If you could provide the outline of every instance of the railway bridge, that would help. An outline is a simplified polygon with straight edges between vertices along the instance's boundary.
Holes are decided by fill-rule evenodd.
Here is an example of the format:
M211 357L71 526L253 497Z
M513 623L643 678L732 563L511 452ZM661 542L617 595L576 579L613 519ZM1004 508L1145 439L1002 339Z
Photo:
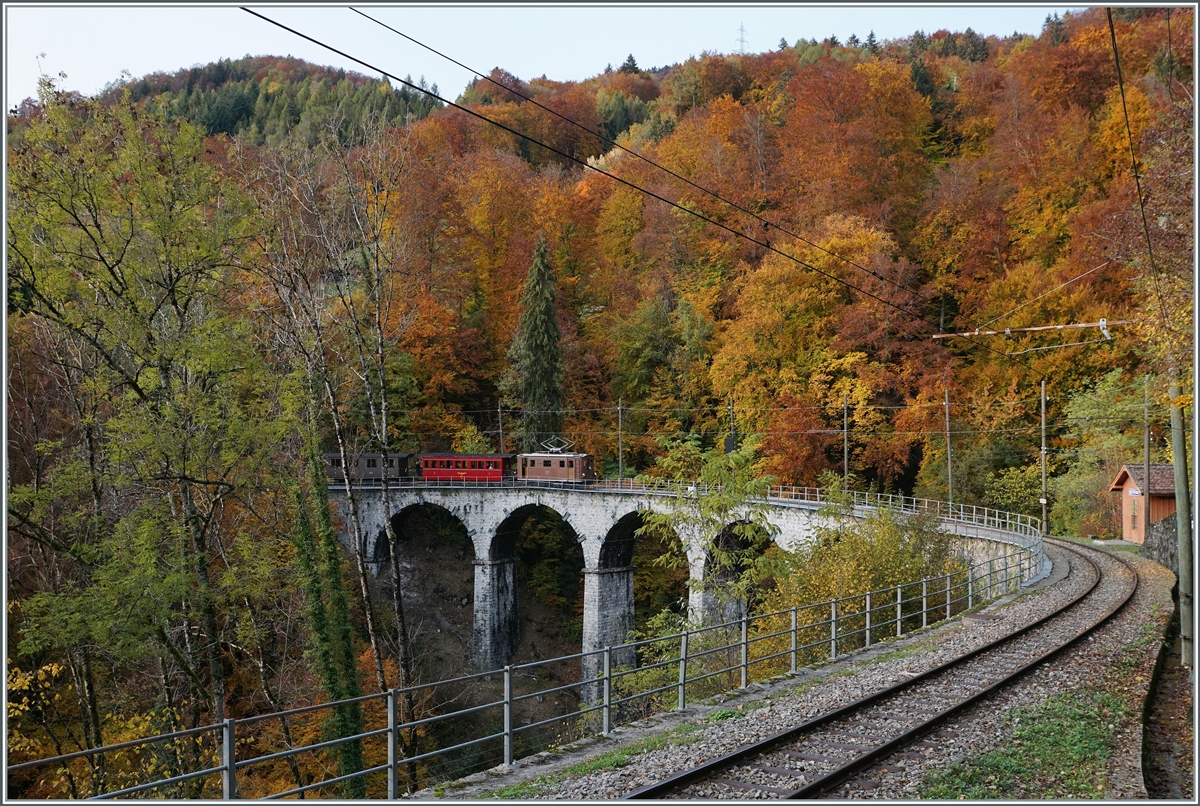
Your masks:
M439 507L462 523L474 547L473 661L481 671L504 667L517 643L517 576L516 539L522 525L539 507L555 511L572 530L583 552L584 600L582 653L625 643L634 625L633 550L637 532L647 512L674 513L710 492L705 485L671 482L648 485L626 479L587 484L507 479L501 482L471 482L406 479L390 482L386 499L381 486L353 486L363 544L360 549L378 574L385 566L387 551L384 529L389 517L400 535L405 512L414 507ZM898 496L853 493L849 503L856 518L883 506L907 512L933 512L943 530L958 536L963 550L978 562L1021 547L1028 559L1022 563L1022 582L1040 574L1042 566L1041 536L1032 518L994 510ZM790 550L812 539L818 526L832 521L822 510L830 503L827 493L815 488L771 487L767 493L765 513L777 545ZM712 589L705 541L713 535L699 533L685 516L674 530L687 556L689 571L689 610L693 618L706 621L721 616ZM347 488L332 485L329 493L345 524L349 524ZM341 538L349 546L354 539L344 528ZM733 512L728 528L746 516Z

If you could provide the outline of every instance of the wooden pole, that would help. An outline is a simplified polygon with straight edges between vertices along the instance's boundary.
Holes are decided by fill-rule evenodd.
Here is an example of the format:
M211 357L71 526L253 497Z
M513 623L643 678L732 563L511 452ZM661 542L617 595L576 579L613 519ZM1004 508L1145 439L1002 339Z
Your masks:
M1142 532L1143 544L1148 536L1148 532L1151 521L1150 498L1150 439L1149 416L1149 375L1145 374L1144 380L1143 435L1143 442L1144 488L1141 492L1143 499L1141 508L1144 516L1142 520Z
M1048 500L1047 477L1047 451L1046 428L1046 383L1044 378L1041 382L1041 497L1040 501L1042 509L1042 535L1048 534Z
M1180 393L1177 371L1172 366L1169 378L1169 392L1176 505L1181 656L1181 665L1188 667L1192 666L1193 636L1193 558L1187 460L1187 441L1184 427L1182 410L1177 403Z
M848 466L848 397L844 392L843 399L843 455L844 463L843 486L844 490L848 488L848 477L849 473Z
M948 504L953 505L952 454L950 432L950 406L948 393L948 389L944 390L945 422L945 437L947 453Z
M618 428L619 450L619 466L618 481L623 477L623 427L622 414L623 398L619 398L618 407Z

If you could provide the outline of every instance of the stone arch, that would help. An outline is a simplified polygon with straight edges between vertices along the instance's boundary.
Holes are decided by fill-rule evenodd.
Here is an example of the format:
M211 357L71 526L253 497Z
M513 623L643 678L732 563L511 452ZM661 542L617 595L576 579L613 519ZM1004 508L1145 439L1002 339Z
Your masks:
M474 580L475 546L468 533L468 526L459 515L438 502L408 499L392 512L389 519L396 536L399 564L411 641L417 653L436 668L460 669L472 662L474 653ZM381 563L381 583L390 584L390 547L382 534L376 541L373 559Z
M571 523L555 507L539 501L520 505L500 518L486 535L477 536L486 544L486 556L476 561L476 590L475 661L478 668L486 670L498 668L509 662L518 651L523 639L522 618L529 619L520 612L518 601L521 596L534 596L532 591L521 592L519 588L520 568L528 566L528 554L522 557L522 537L535 519L541 519L541 526L555 530L562 530L561 557L567 568L573 567L576 559L585 565L582 553L576 558L577 546L582 540ZM542 607L541 603L526 597L524 606ZM537 637L530 632L527 640L536 641ZM576 577L572 577L566 591L570 590ZM563 576L569 576L574 572L564 571Z
M634 510L623 515L609 528L602 543L597 564L599 568L616 568L632 565L637 530L644 524L642 511Z
M722 594L747 568L749 562L762 555L775 542L766 528L743 519L725 525L714 537L710 546L703 547L699 557L699 574L693 567L693 587L690 604L693 618L707 624L737 620L750 611L754 604L753 598L728 598Z

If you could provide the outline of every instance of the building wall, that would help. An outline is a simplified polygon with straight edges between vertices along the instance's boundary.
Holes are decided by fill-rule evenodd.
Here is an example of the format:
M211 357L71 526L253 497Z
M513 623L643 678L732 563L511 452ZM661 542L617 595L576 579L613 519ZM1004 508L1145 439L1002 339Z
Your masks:
M1145 515L1142 495L1131 495L1131 491L1138 490L1131 479L1127 479L1125 486L1120 491L1122 498L1122 539L1137 544L1145 544ZM1155 523L1175 513L1175 500L1173 496L1151 495L1150 500L1150 522ZM1135 525L1134 512L1137 516Z

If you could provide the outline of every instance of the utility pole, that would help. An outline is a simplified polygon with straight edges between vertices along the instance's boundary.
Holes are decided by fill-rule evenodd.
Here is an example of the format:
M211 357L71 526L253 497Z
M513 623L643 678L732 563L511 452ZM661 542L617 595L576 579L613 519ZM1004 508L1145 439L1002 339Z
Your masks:
M1177 402L1180 394L1177 370L1172 364L1169 374L1169 387L1170 411L1176 504L1178 560L1178 576L1181 650L1181 665L1189 668L1192 664L1193 640L1193 585L1191 521L1187 464L1187 444L1182 411Z
M843 399L843 461L844 465L843 484L843 490L848 489L848 477L849 473L848 468L848 396L844 392Z
M726 454L733 452L736 448L736 431L734 409L734 403L732 394L729 394L730 433L726 440L725 449Z
M739 47L739 54L744 55L746 42L744 34L745 34L744 24L739 24L739 37L738 41Z
M498 404L499 439L500 453L504 455L504 440L502 416L502 404Z
M1141 491L1143 496L1142 507L1144 513L1142 530L1143 544L1148 536L1148 532L1151 521L1150 502L1150 439L1149 416L1149 374L1145 374L1144 379L1143 436L1143 461L1144 467L1145 489Z
M1046 382L1043 378L1041 382L1041 497L1040 501L1042 509L1042 535L1048 534L1048 501L1047 478L1047 452L1046 429Z
M948 388L944 390L945 422L945 438L947 453L948 504L953 505L953 491L952 468L950 428L950 406L948 392Z
M618 409L618 428L619 450L619 466L618 481L623 477L623 427L622 414L623 398L619 398Z

